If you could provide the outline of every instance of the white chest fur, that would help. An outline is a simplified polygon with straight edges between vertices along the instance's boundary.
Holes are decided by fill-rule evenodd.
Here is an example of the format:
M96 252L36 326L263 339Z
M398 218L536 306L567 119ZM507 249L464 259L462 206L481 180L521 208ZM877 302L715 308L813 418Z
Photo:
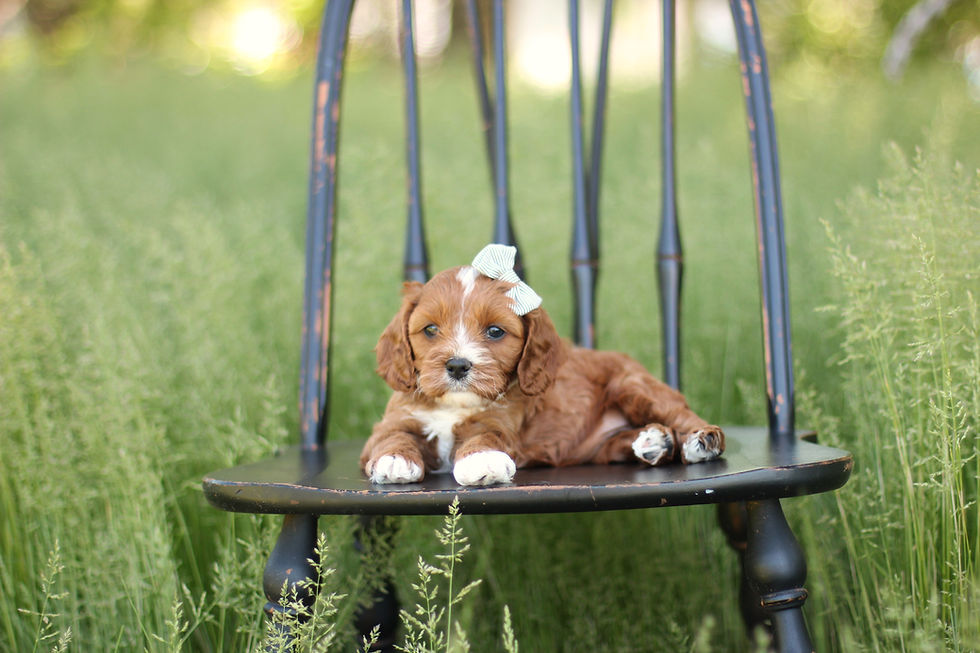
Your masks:
M486 409L491 402L471 392L451 392L437 399L435 407L416 409L411 415L421 423L423 433L429 441L435 440L440 460L439 472L447 472L451 470L450 457L454 443L453 427L470 416Z

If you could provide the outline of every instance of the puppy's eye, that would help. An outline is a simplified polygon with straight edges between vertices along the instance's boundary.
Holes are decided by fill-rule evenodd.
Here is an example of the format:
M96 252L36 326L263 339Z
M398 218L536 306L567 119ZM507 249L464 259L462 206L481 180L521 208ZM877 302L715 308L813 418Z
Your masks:
M423 328L423 332L428 338L432 338L437 335L439 331L438 327L434 324L431 324Z
M486 329L485 333L488 339L493 340L499 340L506 335L506 331L502 328L496 325L492 325Z

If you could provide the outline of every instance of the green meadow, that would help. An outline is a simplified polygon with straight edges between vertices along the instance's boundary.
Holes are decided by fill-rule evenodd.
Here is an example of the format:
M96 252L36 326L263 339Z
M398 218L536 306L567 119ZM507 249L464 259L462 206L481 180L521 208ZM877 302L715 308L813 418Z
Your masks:
M145 63L106 66L80 61L70 67L0 72L0 651L239 651L260 649L264 635L261 571L278 529L278 519L221 513L205 503L198 481L208 470L257 459L295 440L311 86L307 76L274 83L219 75L187 76ZM821 442L853 451L856 463L850 483L835 493L783 502L809 562L807 620L819 651L972 651L980 648L980 519L977 511L980 408L980 113L958 68L936 61L891 86L874 70L838 74L786 67L774 78L788 244L799 425L818 428ZM595 514L402 519L389 567L407 610L436 614L448 588L431 605L418 595L420 556L431 563L429 583L445 582L446 547L468 539L468 551L451 557L455 590L482 581L442 616L456 624L442 650L495 650L538 651L750 651L737 609L737 566L709 507ZM683 380L693 407L719 424L764 423L765 407L752 198L740 81L734 61L702 61L687 70L678 93L680 216L685 255ZM355 58L344 93L330 438L364 438L382 410L389 391L374 373L374 341L398 305L405 197L401 86L393 66ZM658 88L618 89L611 95L601 202L602 246L598 331L600 346L625 350L656 370L660 369L654 258L659 207ZM468 262L490 236L492 199L474 92L465 61L424 69L421 94L425 210L433 270ZM571 196L567 98L511 88L512 208L530 279L560 329L570 333L569 252ZM353 552L351 518L323 517L325 567L322 609L301 650L355 650L348 617L377 571Z

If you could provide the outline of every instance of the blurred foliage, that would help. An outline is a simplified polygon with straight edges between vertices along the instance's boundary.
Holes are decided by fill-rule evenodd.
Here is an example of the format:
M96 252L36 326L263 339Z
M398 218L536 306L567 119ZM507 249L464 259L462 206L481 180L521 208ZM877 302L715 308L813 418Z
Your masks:
M170 61L190 70L232 66L249 73L293 69L312 58L315 48L315 38L323 4L323 0L277 0L273 2L230 0L29 0L23 2L18 15L13 13L6 19L11 26L0 25L0 62L36 56L49 63L64 63L79 54L92 52L121 60L135 56L150 55ZM233 55L236 21L251 10L266 11L258 20L271 18L282 23L276 36L280 39L273 57L267 57L259 68L237 65ZM16 50L14 54L4 53L4 48Z
M849 62L876 61L880 59L897 26L912 7L917 4L916 0L773 0L759 3L760 20L766 29L767 47L772 60L784 63L808 58L822 61L830 65L843 65ZM916 57L962 58L962 53L980 33L980 3L975 0L953 0L948 8L937 16L922 33L914 50Z
M192 69L232 67L248 73L293 70L312 59L323 0L0 0L0 64L35 55L46 61L63 62L82 51L95 51L122 59L149 53ZM902 17L916 4L914 0L770 0L758 4L771 58L775 66L818 61L827 66L858 66L877 63ZM980 0L953 0L948 8L927 26L916 43L915 56L966 59L969 48L980 49ZM283 22L278 52L256 64L241 64L231 51L230 32L239 16L256 7L267 12L266 16ZM455 27L461 27L460 0L453 0ZM463 29L454 29L454 39L463 36ZM692 0L692 5L709 1Z

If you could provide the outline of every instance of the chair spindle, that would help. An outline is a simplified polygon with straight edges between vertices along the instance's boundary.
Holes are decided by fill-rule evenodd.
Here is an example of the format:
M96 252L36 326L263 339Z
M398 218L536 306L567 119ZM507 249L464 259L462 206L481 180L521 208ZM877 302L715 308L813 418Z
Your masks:
M482 22L475 0L468 0L465 4L468 31L470 39L484 136L494 194L494 216L491 242L518 246L516 235L512 225L509 191L509 163L507 153L506 89L506 76L504 56L505 40L503 2L495 2L492 17L496 96L491 100L483 59L484 52ZM519 246L514 269L521 279L525 279L525 270Z
M411 0L402 0L400 39L405 88L406 141L406 154L408 177L408 213L405 251L404 256L404 280L409 281L416 281L424 283L429 277L428 255L425 238L421 199L420 143L418 111L418 84L414 38L413 9Z
M493 28L495 79L495 107L493 116L494 166L495 202L495 214L492 238L493 242L516 246L517 242L510 216L510 200L506 76L505 48L506 42L503 0L493 0ZM515 263L515 269L522 278L524 274L523 262L518 248L518 257Z
M479 11L475 0L467 0L465 6L467 21L467 28L470 41L474 72L474 77L476 84L485 145L493 188L496 189L495 175L496 176L493 123L494 119L494 111L489 91L484 61L483 29Z
M312 450L322 447L325 440L328 420L330 335L332 276L336 196L338 129L343 61L353 0L331 0L326 9L322 26L321 48L318 52L316 80L314 89L313 132L314 136L311 153L309 192L310 198L307 219L306 270L300 389L300 423L302 448Z
M661 222L657 254L657 267L660 297L664 381L673 388L680 389L680 307L683 260L678 223L676 189L675 124L675 0L662 0L662 37L661 142L662 154Z
M571 54L571 95L570 99L573 191L573 225L571 255L572 283L575 300L575 311L573 329L573 337L576 343L587 348L595 348L595 311L594 302L597 267L588 212L583 130L584 122L584 110L582 96L579 23L579 0L569 0L568 13Z
M747 109L747 124L750 137L755 210L758 234L762 303L762 315L770 437L773 444L792 448L795 442L795 401L793 377L786 261L777 149L768 77L768 69L754 0L730 0L739 48L740 64Z
M608 93L608 74L609 52L613 14L613 0L605 0L604 5L596 88L595 89L590 157L587 179L588 214L591 233L592 260L599 261L600 235L598 220L602 157L603 153L606 101Z
M573 336L576 343L587 348L595 348L595 293L598 276L599 246L599 195L608 81L608 66L612 16L612 0L605 0L597 79L591 129L590 156L586 155L587 145L584 138L585 114L582 91L580 41L579 0L569 0L569 33L571 48L571 131L573 174L573 223L571 257L572 278L575 306Z

